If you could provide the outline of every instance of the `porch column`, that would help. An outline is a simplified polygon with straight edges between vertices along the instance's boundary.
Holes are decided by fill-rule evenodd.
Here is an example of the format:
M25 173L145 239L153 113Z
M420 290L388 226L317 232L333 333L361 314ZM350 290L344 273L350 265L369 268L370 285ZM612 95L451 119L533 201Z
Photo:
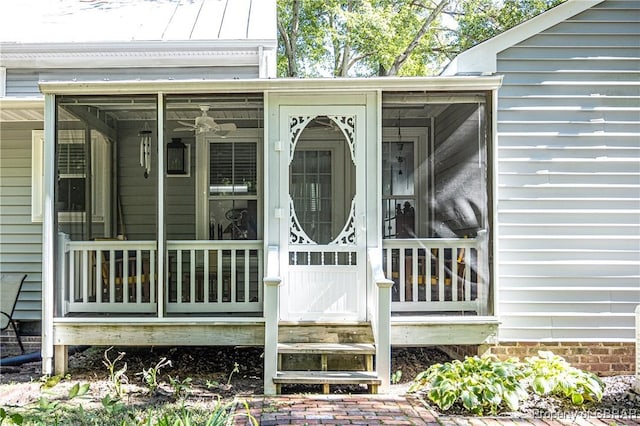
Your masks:
M393 281L385 279L376 281L378 292L378 334L376 342L376 371L382 382L379 392L385 394L389 392L391 364L390 329L391 303L391 289L393 285Z
M165 110L164 97L163 93L158 93L157 100L157 184L158 191L157 196L158 203L157 208L157 267L157 289L156 293L157 303L157 314L158 318L164 317L164 301L165 277L167 266L165 261L166 255L165 197L165 145L164 138Z
M47 375L52 374L53 346L54 339L53 332L54 305L56 296L54 292L55 280L55 211L54 192L56 171L55 162L55 96L51 94L45 94L44 118L45 128L44 135L45 139L43 157L43 215L42 232L43 236L42 249L42 320L41 341L42 374Z
M277 392L276 386L273 381L278 368L278 333L279 311L279 288L281 284L281 279L279 275L279 248L274 246L268 247L267 262L267 275L263 278L264 286L264 302L263 306L265 321L264 356L264 382L263 391L265 395L275 395Z

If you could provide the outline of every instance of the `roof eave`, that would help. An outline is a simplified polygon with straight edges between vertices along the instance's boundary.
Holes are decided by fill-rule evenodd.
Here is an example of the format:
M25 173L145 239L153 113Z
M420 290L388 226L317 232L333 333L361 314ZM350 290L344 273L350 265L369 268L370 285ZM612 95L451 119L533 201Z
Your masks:
M277 45L275 40L261 40L169 41L100 42L90 43L28 43L24 44L10 43L0 43L0 66L11 68L94 68L117 67L152 67L209 66L213 65L224 66L259 65L261 52L275 50Z
M446 77L439 76L435 77L391 77L369 78L330 78L308 79L253 79L231 80L149 80L76 82L62 81L40 82L40 89L43 93L66 95L100 94L104 95L129 93L133 94L178 93L183 94L224 92L228 93L259 92L329 92L390 90L405 91L417 90L444 91L486 91L498 89L502 83L502 76L458 76Z

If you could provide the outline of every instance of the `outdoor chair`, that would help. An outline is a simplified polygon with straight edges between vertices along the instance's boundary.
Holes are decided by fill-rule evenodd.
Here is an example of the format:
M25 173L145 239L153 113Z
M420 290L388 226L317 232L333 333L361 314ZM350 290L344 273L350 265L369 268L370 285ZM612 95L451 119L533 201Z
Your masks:
M0 274L0 331L3 331L11 325L15 333L21 352L24 353L24 348L15 322L13 316L15 308L22 285L27 276L26 274L10 274Z

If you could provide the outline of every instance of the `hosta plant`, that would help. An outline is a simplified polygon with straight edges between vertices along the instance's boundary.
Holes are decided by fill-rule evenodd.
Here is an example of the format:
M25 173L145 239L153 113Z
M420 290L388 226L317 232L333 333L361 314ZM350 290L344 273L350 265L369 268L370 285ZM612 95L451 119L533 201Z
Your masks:
M594 374L573 367L563 358L548 351L539 351L538 356L526 358L525 370L529 384L535 393L541 395L550 395L570 399L573 404L580 405L587 401L601 401L603 394L604 386L601 380Z
M410 388L410 391L425 390L427 397L437 405L443 411L450 409L454 404L459 403L469 412L480 415L487 414L495 414L505 406L512 410L517 410L522 400L526 399L527 395L523 381L525 374L520 364L514 360L500 361L495 356L468 357L463 361L455 360L449 363L432 365L429 369L419 374Z

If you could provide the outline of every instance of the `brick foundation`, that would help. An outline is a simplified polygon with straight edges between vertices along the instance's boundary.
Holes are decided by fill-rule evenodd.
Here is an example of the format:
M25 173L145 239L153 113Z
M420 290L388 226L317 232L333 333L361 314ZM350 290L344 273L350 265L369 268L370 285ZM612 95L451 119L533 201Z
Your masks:
M529 356L535 356L539 350L550 351L562 357L574 367L595 373L600 376L625 375L635 375L635 343L610 342L599 343L593 342L549 342L545 343L533 342L502 342L495 346L481 347L481 349L486 349L486 353L492 353L502 359L513 357L523 359Z
M21 354L17 340L12 329L8 329L0 333L0 358L19 355ZM41 343L41 336L21 336L21 340L23 344L26 353L40 351Z

